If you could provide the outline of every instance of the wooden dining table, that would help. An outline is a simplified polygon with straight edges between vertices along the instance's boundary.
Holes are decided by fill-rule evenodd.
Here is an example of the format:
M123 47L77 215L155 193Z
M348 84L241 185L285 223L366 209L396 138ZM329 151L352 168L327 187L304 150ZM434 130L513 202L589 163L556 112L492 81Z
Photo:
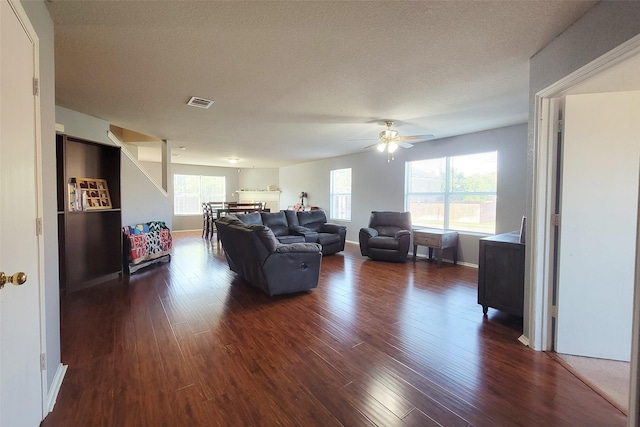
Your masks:
M270 212L270 209L266 208L246 207L233 207L231 208L219 208L215 209L217 219L221 218L222 214L231 213L240 213L263 212Z

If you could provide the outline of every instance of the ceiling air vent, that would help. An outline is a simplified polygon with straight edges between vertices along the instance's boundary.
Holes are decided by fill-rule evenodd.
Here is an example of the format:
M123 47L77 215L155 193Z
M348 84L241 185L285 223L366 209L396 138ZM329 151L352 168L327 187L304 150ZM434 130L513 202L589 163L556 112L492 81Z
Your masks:
M206 109L210 108L213 105L214 101L202 98L196 97L191 97L189 101L188 100L187 105L200 108Z

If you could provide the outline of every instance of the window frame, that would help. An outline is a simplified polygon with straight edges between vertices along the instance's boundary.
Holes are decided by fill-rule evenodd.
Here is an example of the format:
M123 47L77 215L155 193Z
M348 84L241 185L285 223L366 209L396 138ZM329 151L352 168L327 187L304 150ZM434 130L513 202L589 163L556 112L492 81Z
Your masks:
M466 230L451 228L451 204L452 198L463 196L494 196L496 203L495 214L497 217L497 200L498 150L492 150L490 151L452 156L447 156L409 161L405 162L405 210L410 212L410 199L412 196L425 197L442 197L444 206L443 220L442 227L433 225L424 225L416 224L416 226L447 230L458 231L459 233L485 235L496 235L496 225L494 221L494 228L492 232L473 230ZM452 163L455 158L479 155L493 154L495 152L496 164L496 187L495 191L454 191L452 187ZM439 160L444 159L445 166L444 181L444 189L438 192L434 191L430 191L410 192L411 184L410 164L424 161Z
M173 173L173 216L194 216L203 214L202 207L202 203L213 201L226 201L226 176L213 175L187 174ZM185 193L177 195L176 192L176 181L177 177L197 177L199 189L197 206L198 212L180 213L176 213L176 197L183 195L190 195L189 193ZM203 179L209 179L207 178L221 179L223 192L221 196L221 200L204 200L202 199L209 196L203 194Z
M351 221L352 215L352 179L353 177L352 168L342 168L338 169L332 169L330 172L330 204L329 217L331 220L344 221ZM334 187L335 181L335 175L340 172L344 172L345 171L349 171L349 192L336 192ZM346 213L345 218L339 217L336 216L336 212L334 200L335 197L342 197L347 196L347 202Z

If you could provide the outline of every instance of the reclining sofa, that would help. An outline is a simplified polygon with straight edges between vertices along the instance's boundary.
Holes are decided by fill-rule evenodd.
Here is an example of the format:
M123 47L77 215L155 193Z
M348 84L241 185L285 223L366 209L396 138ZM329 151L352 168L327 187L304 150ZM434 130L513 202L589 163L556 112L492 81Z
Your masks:
M320 244L303 242L287 244L283 244L278 241L271 229L263 225L246 225L236 218L231 216L225 216L216 222L217 230L230 269L239 275L248 282L271 296L309 290L317 287L318 283L322 257Z
M344 250L346 237L346 227L340 225L328 223L324 210L304 211L283 210L278 212L258 212L235 215L239 220L248 225L263 225L269 227L280 242L287 244L304 242L321 244L323 255L330 255Z

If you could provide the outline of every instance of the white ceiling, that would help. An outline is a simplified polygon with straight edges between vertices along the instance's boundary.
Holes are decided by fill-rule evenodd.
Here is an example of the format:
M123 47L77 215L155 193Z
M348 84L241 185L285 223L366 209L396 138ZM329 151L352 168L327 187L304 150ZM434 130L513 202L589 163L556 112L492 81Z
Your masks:
M171 142L177 156L171 157L174 163L228 166L227 157L241 158L236 167L275 167L358 152L372 143L384 126L384 119L393 119L400 135L433 134L438 138L526 122L528 114L528 60L596 3L579 1L100 1L54 0L47 3L55 23L56 104L101 118L118 126ZM216 101L208 111L186 106L191 95Z

